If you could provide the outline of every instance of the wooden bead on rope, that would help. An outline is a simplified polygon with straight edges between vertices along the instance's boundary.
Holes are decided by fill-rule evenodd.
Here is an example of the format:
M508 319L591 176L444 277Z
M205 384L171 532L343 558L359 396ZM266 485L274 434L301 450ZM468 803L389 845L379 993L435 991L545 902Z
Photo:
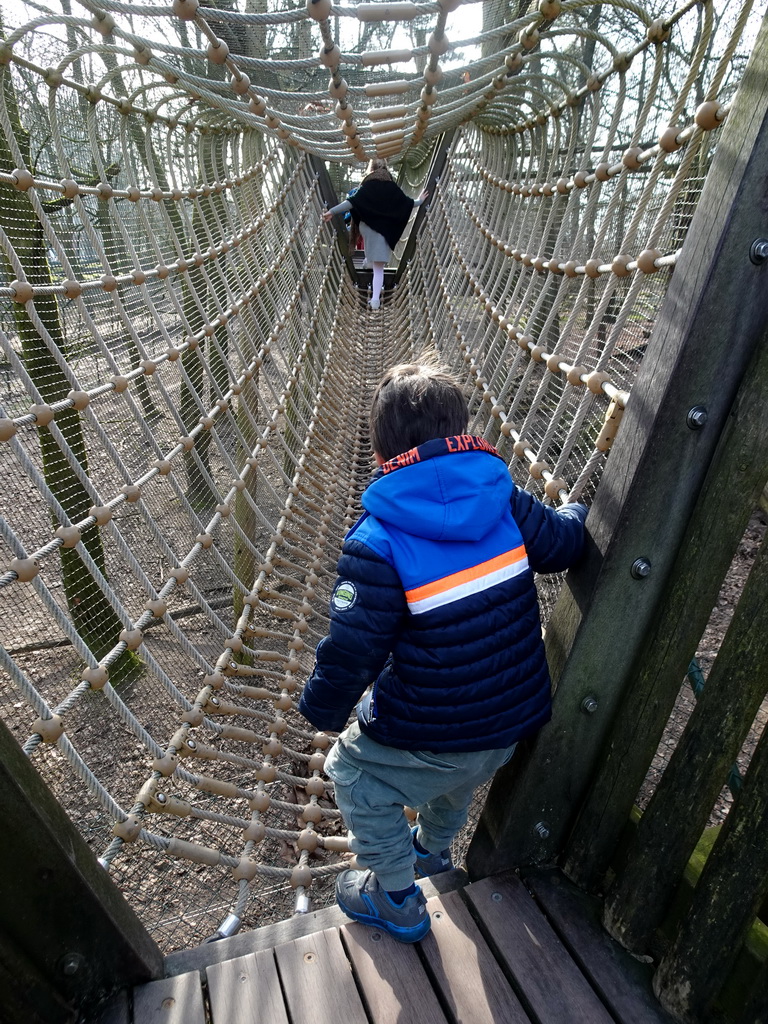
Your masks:
M553 501L558 499L561 491L567 491L567 484L565 480L561 478L552 478L546 482L544 489L546 496L553 500Z
M301 812L301 816L304 821L308 823L317 824L322 820L322 809L315 803L310 802L303 806Z
M242 857L236 866L232 868L232 872L233 878L237 881L252 881L255 877L258 871L258 862L248 857Z
M659 19L652 22L647 30L646 37L650 42L658 44L664 42L669 38L670 32L670 28L665 24L663 20Z
M722 116L718 117L723 108L719 102L715 100L703 102L697 109L694 118L696 123L702 130L709 131L718 127L722 120Z
M299 834L296 845L299 850L305 850L310 853L314 852L317 848L319 844L319 837L315 831L308 829L303 829Z
M587 369L582 365L577 365L570 368L567 374L568 383L574 386L580 386L584 383L581 378L582 376L587 374Z
M223 65L226 61L230 53L228 44L222 39L218 38L209 44L206 51L208 59L215 65Z
M13 181L13 187L18 191L25 191L34 186L34 176L26 169L15 168L11 173Z
M39 717L32 723L31 732L40 735L43 742L51 744L56 742L64 732L64 726L63 719L58 715L52 715L52 717L45 719Z
M55 532L55 536L62 540L62 547L67 548L74 548L80 542L81 536L81 530L75 526L69 526L59 526Z
M99 665L93 668L87 668L81 671L81 676L82 680L88 682L92 690L101 690L107 684L109 677L109 671L104 665Z
M199 6L199 0L173 0L172 8L174 13L178 17L184 20L193 20L197 14Z
M618 277L624 277L629 275L628 263L631 262L631 256L624 254L618 254L613 260L611 266L612 273Z
M246 74L241 72L238 77L233 77L231 84L232 89L235 94L241 96L247 93L251 84L250 79Z
M637 265L639 270L646 274L650 274L658 272L660 268L655 265L655 261L662 257L661 250L649 248L642 251L637 258Z
M430 53L438 57L444 55L450 48L450 43L445 33L438 34L434 31L427 42Z
M659 146L662 151L670 153L674 152L680 148L682 144L678 138L680 131L678 127L672 126L668 126L661 134L659 138Z
M600 162L594 170L596 180L603 182L608 181L610 176L608 172L609 172L610 165L606 162Z
M599 260L595 259L589 259L585 265L585 272L588 277L595 279L600 276L600 271L599 269L601 265Z
M603 391L602 385L606 382L610 380L610 375L605 371L593 371L587 378L587 386L591 392L602 395Z
M248 801L249 808L253 811L263 813L268 810L271 804L270 796L265 792L260 791L255 793Z
M50 406L30 406L30 412L35 418L35 427L47 427L55 415Z
M306 7L307 13L309 17L318 22L326 20L330 16L331 10L331 0L307 0Z
M92 506L89 510L88 515L95 519L97 525L102 526L109 522L113 516L113 509L109 506L103 505L101 506Z
M127 502L131 503L135 503L141 498L142 492L141 488L135 484L127 484L120 489L120 493L124 494Z
M12 300L19 304L24 304L33 299L34 294L33 287L30 283L26 281L14 280L10 285L10 291Z
M546 20L550 21L556 19L561 12L562 8L561 0L540 0L538 7L539 14Z
M330 68L335 67L340 63L341 52L337 43L333 43L331 47L327 48L323 44L318 53L318 58L321 64Z
M518 41L524 50L530 50L536 47L540 39L540 35L538 29L532 25L525 28L521 29L518 35Z
M6 570L15 573L19 582L28 582L37 576L40 570L40 562L31 556L26 558L15 558L11 561Z
M17 428L12 419L3 417L4 418L0 418L0 442L7 441L11 439L17 432Z
M243 832L243 839L247 842L252 842L256 844L262 842L266 835L266 827L261 821L252 821Z
M309 888L312 883L312 875L309 867L297 865L292 871L290 879L290 884L292 888Z
M551 468L545 461L537 461L529 464L529 475L535 479L542 479L544 471L551 472Z
M134 651L138 649L143 642L143 632L139 629L123 629L119 635L119 641L125 644L128 650Z
M522 459L526 458L526 450L530 447L530 443L526 440L520 439L513 445L513 452L517 457Z
M642 166L639 158L642 152L641 147L636 146L627 148L622 157L622 163L627 169L636 170Z
M97 10L94 15L90 24L105 37L111 35L115 27L115 22L113 17L105 12Z

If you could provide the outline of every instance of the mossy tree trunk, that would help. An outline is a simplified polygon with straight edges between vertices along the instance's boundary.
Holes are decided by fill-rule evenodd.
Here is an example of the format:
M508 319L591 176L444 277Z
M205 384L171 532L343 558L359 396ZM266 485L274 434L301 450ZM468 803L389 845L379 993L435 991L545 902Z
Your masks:
M115 645L122 624L83 563L77 550L61 548L60 552L64 592L74 627L96 657L101 658ZM26 195L0 182L0 223L15 251L27 280L34 285L51 284L51 278L43 229ZM50 404L65 398L71 386L33 323L24 305L13 303L13 318L22 346L22 360L44 402ZM87 516L93 501L48 428L41 427L38 434L46 483L71 520L76 522ZM26 166L31 164L29 137L22 127L10 69L0 68L0 87L19 149ZM55 423L84 471L88 472L87 450L79 413L73 409L57 413ZM53 343L66 354L66 345L56 297L42 294L34 299L34 309ZM104 551L98 529L92 527L83 534L83 544L99 570L106 575ZM15 166L8 141L0 132L0 167L7 172ZM112 668L112 680L131 666L136 658L127 651Z

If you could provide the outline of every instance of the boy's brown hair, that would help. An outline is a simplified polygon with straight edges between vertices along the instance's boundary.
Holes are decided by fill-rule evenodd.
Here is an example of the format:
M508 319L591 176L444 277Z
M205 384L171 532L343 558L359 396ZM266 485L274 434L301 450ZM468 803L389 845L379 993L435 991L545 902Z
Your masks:
M386 461L429 440L465 433L468 417L467 401L458 382L451 373L428 353L415 363L397 365L386 372L374 392L370 414L371 443L375 452Z

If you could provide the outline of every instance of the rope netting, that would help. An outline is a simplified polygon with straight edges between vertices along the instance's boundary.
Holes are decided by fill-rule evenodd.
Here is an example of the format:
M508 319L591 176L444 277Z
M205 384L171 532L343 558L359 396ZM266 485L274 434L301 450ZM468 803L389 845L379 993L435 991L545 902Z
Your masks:
M386 367L431 347L460 374L472 396L470 429L498 445L518 483L552 502L594 493L760 20L751 3L636 4L631 2L370 3L338 8L323 0L291 8L255 0L138 5L109 0L42 4L0 2L0 373L0 567L2 716L164 949L189 945L225 927L277 919L329 897L347 839L322 769L329 738L310 729L294 708L327 622L327 602L340 546L372 469L366 417L374 384ZM330 227L321 222L325 160L340 197L360 179L360 161L377 154L397 158L402 185L413 192L440 173L411 260L379 312L367 311ZM546 614L560 584L550 579L541 593Z

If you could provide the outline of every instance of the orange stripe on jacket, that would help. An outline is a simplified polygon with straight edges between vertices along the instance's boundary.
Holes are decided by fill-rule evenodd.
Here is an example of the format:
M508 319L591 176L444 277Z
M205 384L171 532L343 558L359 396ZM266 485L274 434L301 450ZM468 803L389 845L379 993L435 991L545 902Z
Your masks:
M524 544L520 546L470 568L457 572L433 582L418 587L405 592L408 603L419 601L445 592L465 583L475 580L527 558Z

